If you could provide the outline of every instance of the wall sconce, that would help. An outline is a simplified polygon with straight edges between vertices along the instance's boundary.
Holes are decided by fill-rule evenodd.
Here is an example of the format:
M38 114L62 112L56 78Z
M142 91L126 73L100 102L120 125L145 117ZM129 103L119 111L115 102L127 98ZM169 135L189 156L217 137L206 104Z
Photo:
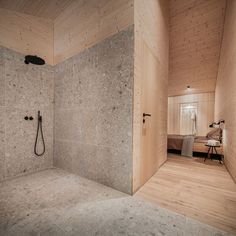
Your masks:
M217 122L214 122L209 125L210 128L218 128L221 126L219 125L223 123L224 125L225 121L226 120L221 119Z

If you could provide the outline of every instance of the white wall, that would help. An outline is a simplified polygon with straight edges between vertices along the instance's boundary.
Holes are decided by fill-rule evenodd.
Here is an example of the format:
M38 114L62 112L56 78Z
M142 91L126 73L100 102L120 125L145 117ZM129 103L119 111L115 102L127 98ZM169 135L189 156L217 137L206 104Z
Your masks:
M183 103L198 103L197 124L197 135L200 136L205 136L208 131L210 131L209 126L209 125L214 119L214 96L215 96L213 92L210 93L194 94L178 96L170 97L168 97L168 134L180 134L180 104Z

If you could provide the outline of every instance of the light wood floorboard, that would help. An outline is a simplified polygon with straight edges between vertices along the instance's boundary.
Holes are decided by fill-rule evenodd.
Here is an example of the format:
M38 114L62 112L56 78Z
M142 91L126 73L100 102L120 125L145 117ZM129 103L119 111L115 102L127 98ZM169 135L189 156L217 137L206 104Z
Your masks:
M218 161L207 160L204 164L203 158L186 158L176 155L169 155L167 161L157 172L135 195L135 196L157 204L160 206L182 214L208 224L232 233L236 234L236 186L226 169L224 165L220 165Z

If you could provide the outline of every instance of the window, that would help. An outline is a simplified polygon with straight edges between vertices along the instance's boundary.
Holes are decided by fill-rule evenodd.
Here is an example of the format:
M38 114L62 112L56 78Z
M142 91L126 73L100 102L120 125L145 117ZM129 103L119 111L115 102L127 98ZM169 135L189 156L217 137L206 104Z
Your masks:
M181 104L180 105L180 134L183 135L196 134L197 132L196 124L197 120L197 110L198 104L196 103L183 103Z

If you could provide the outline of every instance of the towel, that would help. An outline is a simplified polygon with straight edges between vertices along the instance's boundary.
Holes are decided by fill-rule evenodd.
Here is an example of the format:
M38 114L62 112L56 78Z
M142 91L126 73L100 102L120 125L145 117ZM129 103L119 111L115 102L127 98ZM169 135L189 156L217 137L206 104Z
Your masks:
M184 135L183 142L181 153L182 156L192 157L193 155L193 146L195 137L192 135L186 135L185 137Z

